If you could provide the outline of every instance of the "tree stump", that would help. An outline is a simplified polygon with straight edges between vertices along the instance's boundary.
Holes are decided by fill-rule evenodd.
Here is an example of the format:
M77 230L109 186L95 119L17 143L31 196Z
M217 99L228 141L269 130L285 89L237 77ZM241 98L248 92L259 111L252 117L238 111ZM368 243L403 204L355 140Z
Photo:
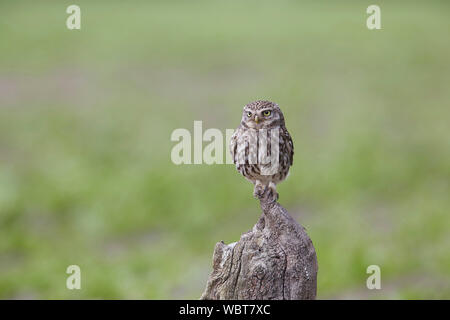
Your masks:
M259 220L250 231L242 235L239 241L228 245L221 241L216 244L213 256L213 270L208 280L206 288L200 299L209 300L227 299L250 300L258 299L265 300L277 299L284 300L315 299L317 287L317 275L318 267L315 249L304 228L295 221L289 214L273 197L270 191L266 189L259 199L261 208L263 212Z

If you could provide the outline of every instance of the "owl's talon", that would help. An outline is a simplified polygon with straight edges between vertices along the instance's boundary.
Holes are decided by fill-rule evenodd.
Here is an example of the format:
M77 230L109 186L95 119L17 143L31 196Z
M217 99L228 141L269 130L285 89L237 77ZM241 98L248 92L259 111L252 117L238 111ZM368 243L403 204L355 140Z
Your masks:
M279 195L276 189L276 185L275 184L271 184L269 185L270 193L270 198L273 199L274 202L278 201L279 197Z
M253 196L257 199L272 202L277 202L279 198L279 195L277 191L275 186L270 186L260 184L256 184L254 188Z
M261 199L263 197L266 190L266 187L264 185L258 184L256 186L255 184L253 195L256 199Z

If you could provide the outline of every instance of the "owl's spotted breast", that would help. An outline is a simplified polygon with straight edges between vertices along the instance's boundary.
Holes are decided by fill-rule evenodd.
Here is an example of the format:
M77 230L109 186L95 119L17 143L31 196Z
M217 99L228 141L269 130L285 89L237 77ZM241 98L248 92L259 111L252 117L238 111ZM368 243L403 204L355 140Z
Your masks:
M286 128L277 128L268 130L262 134L265 135L267 131L267 140L261 139L261 132L257 132L256 130L239 127L232 136L230 143L230 149L233 161L238 171L246 178L254 183L258 180L266 184L272 182L276 184L284 180L288 175L290 166L293 164L293 159L294 149L292 140ZM272 145L271 137L275 136L271 130L278 130L278 138L279 146L277 151ZM274 154L271 152L278 152L278 157Z

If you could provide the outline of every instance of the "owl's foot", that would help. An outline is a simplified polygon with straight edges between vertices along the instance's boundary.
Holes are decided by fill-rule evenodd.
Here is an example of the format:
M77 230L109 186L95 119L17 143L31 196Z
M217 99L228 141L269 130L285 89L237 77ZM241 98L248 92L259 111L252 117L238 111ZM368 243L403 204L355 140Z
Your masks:
M258 182L256 182L254 188L253 196L257 199L261 199L263 197L267 187L264 185Z
M275 184L271 182L268 186L263 184L258 181L255 184L254 190L253 194L256 199L272 202L276 202L279 198L279 194L276 190L276 186Z
M269 189L270 195L273 200L274 198L274 201L278 201L279 197L279 195L276 189L276 185L272 182L270 182L268 187Z

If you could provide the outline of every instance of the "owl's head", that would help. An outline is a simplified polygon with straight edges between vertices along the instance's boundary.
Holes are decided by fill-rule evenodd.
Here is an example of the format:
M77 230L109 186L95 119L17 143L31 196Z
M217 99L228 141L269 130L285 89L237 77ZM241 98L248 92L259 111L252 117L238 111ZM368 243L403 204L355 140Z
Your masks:
M254 129L266 129L284 125L284 117L279 106L275 103L268 101L261 100L257 100L248 104L244 106L242 118L242 123L248 127Z

